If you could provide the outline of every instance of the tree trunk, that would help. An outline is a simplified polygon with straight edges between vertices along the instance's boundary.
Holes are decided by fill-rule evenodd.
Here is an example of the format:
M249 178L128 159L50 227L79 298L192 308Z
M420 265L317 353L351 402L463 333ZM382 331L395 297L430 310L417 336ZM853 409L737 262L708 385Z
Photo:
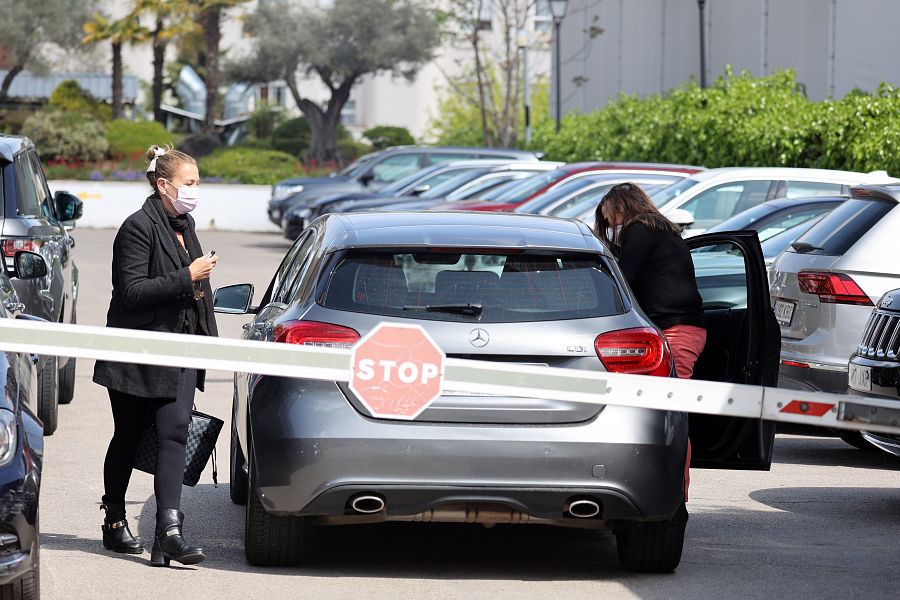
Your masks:
M154 120L165 125L166 121L166 116L161 109L162 98L163 94L163 85L165 53L168 42L162 38L161 34L164 28L164 23L162 18L157 18L152 42L153 52L153 71L152 92Z
M8 100L8 92L12 82L15 78L24 68L24 64L16 64L9 70L3 79L2 84L0 84L0 101L4 101Z
M112 111L114 119L120 119L124 117L123 99L123 82L122 59L122 43L113 41L112 44Z
M472 30L471 37L471 42L473 47L475 64L476 80L484 145L491 148L494 144L488 122L488 111L487 100L485 92L485 74L481 59L480 42L477 21ZM477 10L476 15L480 15L482 8L482 1L477 4Z
M203 126L204 133L212 133L218 97L219 57L221 6L213 6L204 11L202 20L203 24L206 61L206 109Z
M306 158L317 166L342 161L337 146L337 128L340 122L340 115L342 110L349 98L351 90L359 75L352 75L345 80L336 88L331 88L331 97L325 111L316 103L300 95L295 77L286 75L285 80L296 104L308 121L311 131L311 146Z

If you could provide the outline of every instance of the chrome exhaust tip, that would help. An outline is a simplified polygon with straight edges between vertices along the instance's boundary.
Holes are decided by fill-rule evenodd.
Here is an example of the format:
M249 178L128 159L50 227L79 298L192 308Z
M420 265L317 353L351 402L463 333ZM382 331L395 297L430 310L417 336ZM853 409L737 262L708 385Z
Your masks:
M566 511L574 517L581 518L591 518L597 516L600 512L600 506L596 501L582 499L570 502L567 507Z
M385 504L384 500L379 496L367 494L362 494L353 498L350 502L351 508L356 512L362 514L374 514L384 510Z

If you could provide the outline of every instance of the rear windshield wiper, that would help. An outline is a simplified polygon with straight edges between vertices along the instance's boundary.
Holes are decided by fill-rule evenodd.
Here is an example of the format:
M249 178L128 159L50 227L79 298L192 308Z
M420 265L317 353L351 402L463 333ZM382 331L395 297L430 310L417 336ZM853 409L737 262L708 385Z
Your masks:
M805 242L798 242L796 241L791 244L792 248L799 253L807 253L820 252L824 250L821 248Z
M474 304L469 303L463 304L459 303L457 304L423 305L409 305L403 306L403 310L422 310L430 312L440 312L478 316L483 312L483 305L478 303Z

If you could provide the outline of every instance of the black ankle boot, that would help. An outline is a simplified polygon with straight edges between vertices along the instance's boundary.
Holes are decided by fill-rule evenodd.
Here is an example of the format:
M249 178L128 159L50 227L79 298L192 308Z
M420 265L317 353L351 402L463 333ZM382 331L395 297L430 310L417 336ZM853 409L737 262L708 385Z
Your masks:
M118 553L141 554L144 550L140 540L135 538L130 531L126 518L125 506L124 502L113 503L104 501L100 506L101 510L105 510L106 514L102 528L104 548Z
M174 509L163 509L157 511L157 516L155 537L151 555L151 565L156 566L169 566L171 560L187 565L197 564L206 558L202 548L188 544L182 535L183 514Z

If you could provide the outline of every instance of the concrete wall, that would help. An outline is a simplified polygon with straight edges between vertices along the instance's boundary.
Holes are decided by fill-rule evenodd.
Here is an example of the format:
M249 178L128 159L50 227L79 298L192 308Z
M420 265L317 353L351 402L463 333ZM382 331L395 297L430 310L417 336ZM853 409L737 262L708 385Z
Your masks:
M895 0L706 0L707 78L710 82L723 73L726 64L761 76L782 68L793 68L813 101L842 96L856 87L873 92L881 81L900 84L900 39L894 31L900 18L900 3ZM665 92L692 78L700 80L699 10L697 0L570 0L567 14L562 24L562 110L588 112L603 106L619 93L644 94ZM603 27L604 33L591 38L588 32L593 27Z
M269 221L266 209L271 193L271 186L203 184L201 188L201 200L192 214L199 230L243 231L258 232L278 232L279 228ZM150 191L148 183L72 181L49 181L51 192L65 190L78 196L85 203L83 216L77 223L76 228L117 228L126 217L140 208Z

